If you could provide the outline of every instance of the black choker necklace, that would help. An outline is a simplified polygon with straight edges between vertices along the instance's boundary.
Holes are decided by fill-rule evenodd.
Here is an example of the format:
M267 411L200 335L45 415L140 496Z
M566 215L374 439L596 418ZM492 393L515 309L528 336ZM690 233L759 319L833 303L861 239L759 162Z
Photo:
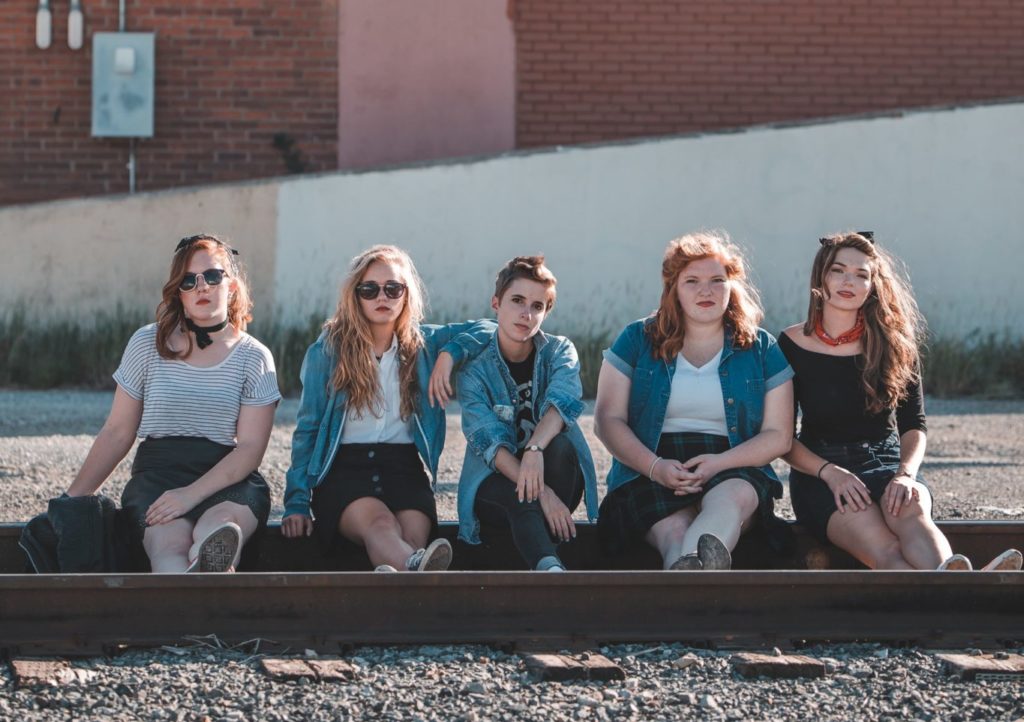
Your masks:
M186 324L189 330L195 334L198 347L201 350L212 344L212 340L209 334L218 332L224 329L228 324L228 319L218 324L206 327L197 326L190 318L185 318Z

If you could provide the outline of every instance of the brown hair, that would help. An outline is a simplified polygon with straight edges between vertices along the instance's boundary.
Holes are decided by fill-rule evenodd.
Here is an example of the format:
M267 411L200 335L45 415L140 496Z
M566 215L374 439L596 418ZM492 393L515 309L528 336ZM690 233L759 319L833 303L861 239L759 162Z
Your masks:
M518 256L511 259L496 275L494 296L500 301L510 285L517 279L525 279L541 283L549 293L545 310L550 311L555 302L557 280L548 267L544 264L545 258L543 254L531 256Z
M851 232L831 235L824 238L812 264L808 313L803 329L804 336L810 336L821 318L827 293L825 281L840 248L852 248L868 256L872 287L861 309L865 321L862 339L864 362L861 372L861 384L866 396L866 410L873 413L893 408L906 397L908 385L920 381L920 345L924 339L925 325L916 303L905 268L898 260L861 234Z
M172 258L169 277L162 290L162 299L156 310L157 334L156 343L159 356L169 359L187 358L193 348L192 335L187 332L185 312L181 299L179 286L186 273L192 257L198 250L205 250L220 261L229 278L234 281L234 289L228 300L228 322L239 331L244 331L252 317L251 312L253 304L250 298L247 279L241 266L235 262L229 245L215 235L203 233L183 239ZM186 339L186 348L177 353L170 347L169 340L175 329L181 329Z
M336 314L326 322L327 344L337 361L331 380L333 388L348 393L348 407L360 415L367 410L376 415L380 411L381 397L371 329L359 303L355 289L371 264L378 261L396 266L407 288L402 309L397 319L395 333L398 338L400 369L401 418L408 419L414 412L419 390L416 372L417 355L424 344L419 325L423 318L426 300L423 285L410 257L403 249L389 245L375 245L353 258L347 275L342 284Z
M730 284L730 296L724 317L733 330L733 343L740 348L749 348L754 342L763 313L757 292L747 279L744 260L740 249L730 242L728 235L722 231L700 231L685 235L670 242L665 252L662 267L663 287L659 307L652 316L654 322L647 326L647 332L653 347L653 355L668 362L682 350L685 333L685 319L676 288L679 276L689 263L708 258L716 258L723 266Z

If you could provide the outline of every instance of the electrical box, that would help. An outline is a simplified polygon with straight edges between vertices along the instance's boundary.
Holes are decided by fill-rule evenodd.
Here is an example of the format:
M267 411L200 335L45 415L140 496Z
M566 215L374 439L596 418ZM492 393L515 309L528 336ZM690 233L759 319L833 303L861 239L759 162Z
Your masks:
M93 34L92 115L92 137L152 137L154 133L155 81L155 34L138 32L98 32Z

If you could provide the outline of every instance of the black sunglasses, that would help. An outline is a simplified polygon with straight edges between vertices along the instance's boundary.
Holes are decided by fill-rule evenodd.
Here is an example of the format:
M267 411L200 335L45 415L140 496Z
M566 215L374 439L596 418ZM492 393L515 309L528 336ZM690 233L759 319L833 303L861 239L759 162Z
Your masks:
M854 231L855 234L861 236L866 239L869 243L874 244L874 231ZM824 246L828 243L834 239L831 237L819 237L819 243Z
M372 300L377 298L382 288L386 297L390 299L397 299L402 298L405 293L407 288L406 284L394 280L390 280L381 285L374 281L366 282L358 284L355 288L357 295L364 300Z
M224 269L211 268L204 271L199 274L189 272L184 275L179 285L179 290L187 292L195 289L198 283L198 277L202 276L208 286L216 286L221 284L223 280L228 274Z
M176 254L182 250L186 250L200 240L209 240L223 247L234 255L239 255L239 252L222 241L209 235L198 234L191 236L185 237L180 240L177 245L174 252Z

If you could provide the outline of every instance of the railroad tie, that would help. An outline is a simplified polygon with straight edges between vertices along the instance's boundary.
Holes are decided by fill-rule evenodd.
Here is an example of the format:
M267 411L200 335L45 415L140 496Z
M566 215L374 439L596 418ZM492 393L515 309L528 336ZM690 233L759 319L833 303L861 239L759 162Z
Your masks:
M527 670L536 681L577 681L581 680L602 681L625 680L626 676L623 669L603 655L590 653L586 653L579 655L551 654L527 654L523 656Z

